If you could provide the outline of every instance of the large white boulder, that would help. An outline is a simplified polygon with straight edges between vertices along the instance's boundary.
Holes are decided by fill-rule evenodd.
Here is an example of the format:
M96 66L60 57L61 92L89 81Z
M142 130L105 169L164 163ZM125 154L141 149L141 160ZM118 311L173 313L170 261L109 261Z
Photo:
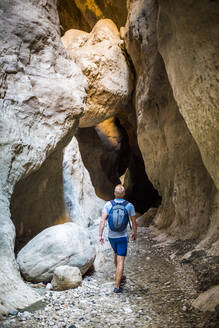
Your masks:
M51 283L54 290L63 290L75 288L81 285L82 280L82 276L79 268L75 267L67 266L69 265L65 265L63 266L57 267L54 272L53 278Z
M52 279L54 271L56 268L62 265L67 265L79 268L83 276L94 262L96 254L92 237L87 229L74 223L68 222L68 223L57 225L44 230L34 238L18 253L17 260L20 270L24 278L33 282L48 281Z

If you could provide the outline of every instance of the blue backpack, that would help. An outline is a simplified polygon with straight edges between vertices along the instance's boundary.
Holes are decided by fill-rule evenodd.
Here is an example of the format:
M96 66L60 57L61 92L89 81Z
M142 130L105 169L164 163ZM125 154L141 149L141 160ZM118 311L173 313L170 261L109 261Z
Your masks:
M129 221L129 215L127 210L125 207L128 203L128 201L125 201L121 203L118 203L113 200L111 200L112 207L109 212L108 221L109 226L112 231L121 232L125 230Z

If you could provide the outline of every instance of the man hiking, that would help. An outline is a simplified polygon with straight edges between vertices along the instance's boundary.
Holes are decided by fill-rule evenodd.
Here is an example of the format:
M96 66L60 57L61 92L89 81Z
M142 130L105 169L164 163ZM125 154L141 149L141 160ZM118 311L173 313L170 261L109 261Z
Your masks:
M106 219L108 219L108 223L109 229L108 235L109 241L115 253L114 257L114 261L116 269L116 277L115 284L114 293L121 293L122 289L119 284L127 279L123 275L125 258L127 254L128 240L127 226L129 222L129 217L131 217L132 225L133 229L132 240L136 240L137 234L137 227L135 215L135 210L133 205L127 201L122 198L125 196L125 189L121 184L116 186L114 191L115 199L107 202L104 207L102 213L99 229L99 240L102 246L104 240L102 237L103 232Z

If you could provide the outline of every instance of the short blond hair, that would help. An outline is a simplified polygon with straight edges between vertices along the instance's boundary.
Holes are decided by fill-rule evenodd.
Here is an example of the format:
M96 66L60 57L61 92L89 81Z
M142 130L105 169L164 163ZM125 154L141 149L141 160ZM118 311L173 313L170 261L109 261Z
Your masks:
M114 194L119 197L123 197L125 194L125 189L122 184L120 184L116 186L114 190Z

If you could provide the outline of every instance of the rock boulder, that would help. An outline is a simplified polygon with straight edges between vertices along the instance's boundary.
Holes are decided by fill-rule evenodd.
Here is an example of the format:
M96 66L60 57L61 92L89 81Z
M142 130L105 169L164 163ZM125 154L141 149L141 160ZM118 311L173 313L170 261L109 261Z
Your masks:
M217 306L219 305L219 285L215 286L212 286L211 288L204 292L199 295L192 303L193 306L201 311L215 311Z
M149 226L152 222L157 212L157 208L150 208L149 210L139 217L137 219L137 225L140 227L144 227Z
M68 266L78 267L83 275L88 270L95 260L96 253L92 238L88 230L74 223L69 222L64 224L51 227L44 230L34 238L18 253L17 260L20 270L24 278L34 282L49 281L52 279L54 271L57 267L64 265L70 265Z
M67 266L69 265L63 265L65 266L60 266L55 269L53 277L52 282L51 281L54 290L64 290L68 289L75 288L81 285L82 280L82 276L79 268L75 267Z
M127 104L132 91L132 75L123 50L123 42L120 37L117 27L110 19L101 19L94 27L90 34L88 33L76 30L70 30L66 32L62 39L64 45L72 58L80 67L88 80L89 87L85 114L80 120L80 127L89 127L94 126L110 117L115 116L121 108L125 108Z

